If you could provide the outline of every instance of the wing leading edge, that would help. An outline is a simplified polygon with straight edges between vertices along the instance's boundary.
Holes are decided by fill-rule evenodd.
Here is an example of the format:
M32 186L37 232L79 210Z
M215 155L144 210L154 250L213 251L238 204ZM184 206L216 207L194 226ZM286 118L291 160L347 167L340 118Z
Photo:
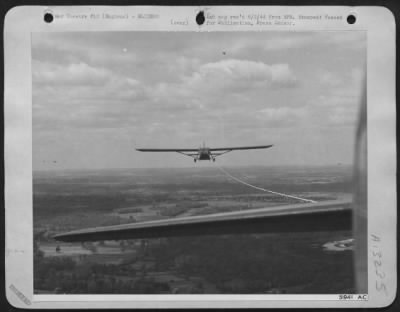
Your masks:
M146 152L198 152L200 148L194 149L184 149L186 148L175 149L167 148L169 149L159 148L136 148L137 151ZM211 151L226 151L241 150L260 149L264 149L272 147L274 145L260 145L258 146L251 146L231 147L210 148L208 149Z
M149 148L136 148L137 151L146 152L198 152L198 149L167 149Z
M343 230L352 230L352 216L351 201L345 200L336 200L317 203L295 204L233 212L159 220L78 230L53 236L56 240L70 242L150 238L180 236L224 234L253 233L305 232Z
M229 150L227 151L239 150L243 150L260 149L264 149L272 147L274 145L261 145L257 146L250 146L232 147L226 147L214 148L210 148L210 151L224 151Z

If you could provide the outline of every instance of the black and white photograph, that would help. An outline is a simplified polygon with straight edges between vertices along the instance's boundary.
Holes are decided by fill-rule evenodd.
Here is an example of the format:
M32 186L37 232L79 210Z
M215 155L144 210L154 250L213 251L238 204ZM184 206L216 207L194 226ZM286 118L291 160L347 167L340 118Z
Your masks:
M5 146L5 264L7 301L16 308L238 308L383 307L392 304L396 293L396 167L395 22L390 10L377 7L221 7L159 7L145 6L123 7L86 6L52 7L15 7L6 15L4 31L5 90L4 94Z
M356 293L353 259L355 242L350 212L354 190L354 153L357 125L365 110L361 110L366 59L366 32L338 32L202 33L124 32L36 33L32 35L33 100L33 200L34 234L34 292L40 294L64 293L69 294L323 294Z

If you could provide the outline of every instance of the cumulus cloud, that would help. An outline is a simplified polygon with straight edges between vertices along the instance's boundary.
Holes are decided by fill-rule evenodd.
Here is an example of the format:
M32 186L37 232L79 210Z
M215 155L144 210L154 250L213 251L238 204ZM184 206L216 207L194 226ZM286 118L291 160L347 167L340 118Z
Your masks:
M276 64L270 65L260 62L245 60L230 59L217 62L204 64L190 76L186 78L185 86L194 90L212 92L229 90L233 92L242 91L246 89L276 87L291 87L296 85L297 79L287 64Z
M361 49L365 48L365 39L366 33L362 31L334 31L330 32L294 32L296 33L287 32L283 33L279 32L271 33L271 35L266 38L262 36L257 40L253 40L250 38L238 41L232 43L231 47L231 51L235 53L247 52L250 50L260 50L266 52L273 52L278 53L283 51L298 50L306 48L315 48L324 47L335 48L340 47L340 49L350 50Z
M143 95L144 91L144 86L137 80L130 77L123 76L101 67L94 67L82 62L78 63L62 64L57 64L35 61L33 65L33 84L39 86L33 91L38 95L48 94L61 96L70 100L83 99L87 100L94 99L113 99L117 100L126 99L135 99Z
M34 83L48 85L68 85L72 86L87 85L105 85L109 78L110 73L106 70L102 68L94 68L84 63L73 63L66 66L62 66L55 64L45 63L34 64L33 79Z
M55 130L76 129L111 129L126 126L133 122L137 123L136 114L132 114L132 110L140 108L141 101L145 100L148 93L147 88L134 78L123 76L107 69L100 67L94 67L82 62L65 64L57 64L45 62L33 61L33 125L35 129L44 132Z
M293 124L293 122L300 121L306 117L307 113L306 109L302 107L298 108L284 107L276 107L272 108L265 108L259 111L260 115L257 115L258 118L264 120L268 122L278 122L285 125L289 124Z
M232 34L222 33L204 34L170 33L161 35L157 33L94 33L82 34L49 34L33 36L33 107L34 147L46 154L62 155L56 151L68 150L67 144L58 139L69 133L72 138L69 144L79 144L82 157L100 157L92 152L93 139L95 135L103 149L111 149L113 136L122 142L117 154L136 157L128 147L128 140L133 138L146 145L163 146L170 145L190 147L204 140L210 145L258 144L269 142L279 145L283 139L287 142L295 141L305 147L309 141L305 136L298 136L306 127L314 127L313 135L323 137L323 142L328 142L345 133L351 136L351 130L340 130L355 123L363 62L358 50L343 49L339 41L348 41L347 34L333 34L322 34L260 33ZM301 156L307 152L295 151Z

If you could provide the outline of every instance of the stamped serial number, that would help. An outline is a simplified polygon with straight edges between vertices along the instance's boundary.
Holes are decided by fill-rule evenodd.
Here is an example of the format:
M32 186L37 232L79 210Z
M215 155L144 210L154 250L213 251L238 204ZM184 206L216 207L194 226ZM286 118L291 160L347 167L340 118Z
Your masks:
M368 300L368 295L366 294L340 294L339 296L339 300Z

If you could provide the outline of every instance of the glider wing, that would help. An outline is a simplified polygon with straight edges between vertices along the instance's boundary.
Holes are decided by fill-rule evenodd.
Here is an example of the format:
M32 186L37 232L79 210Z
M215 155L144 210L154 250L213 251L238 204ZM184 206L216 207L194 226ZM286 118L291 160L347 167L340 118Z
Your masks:
M272 147L274 145L261 145L259 146L251 146L233 147L228 147L214 148L210 148L210 151L225 151L242 150L260 149L264 149Z

